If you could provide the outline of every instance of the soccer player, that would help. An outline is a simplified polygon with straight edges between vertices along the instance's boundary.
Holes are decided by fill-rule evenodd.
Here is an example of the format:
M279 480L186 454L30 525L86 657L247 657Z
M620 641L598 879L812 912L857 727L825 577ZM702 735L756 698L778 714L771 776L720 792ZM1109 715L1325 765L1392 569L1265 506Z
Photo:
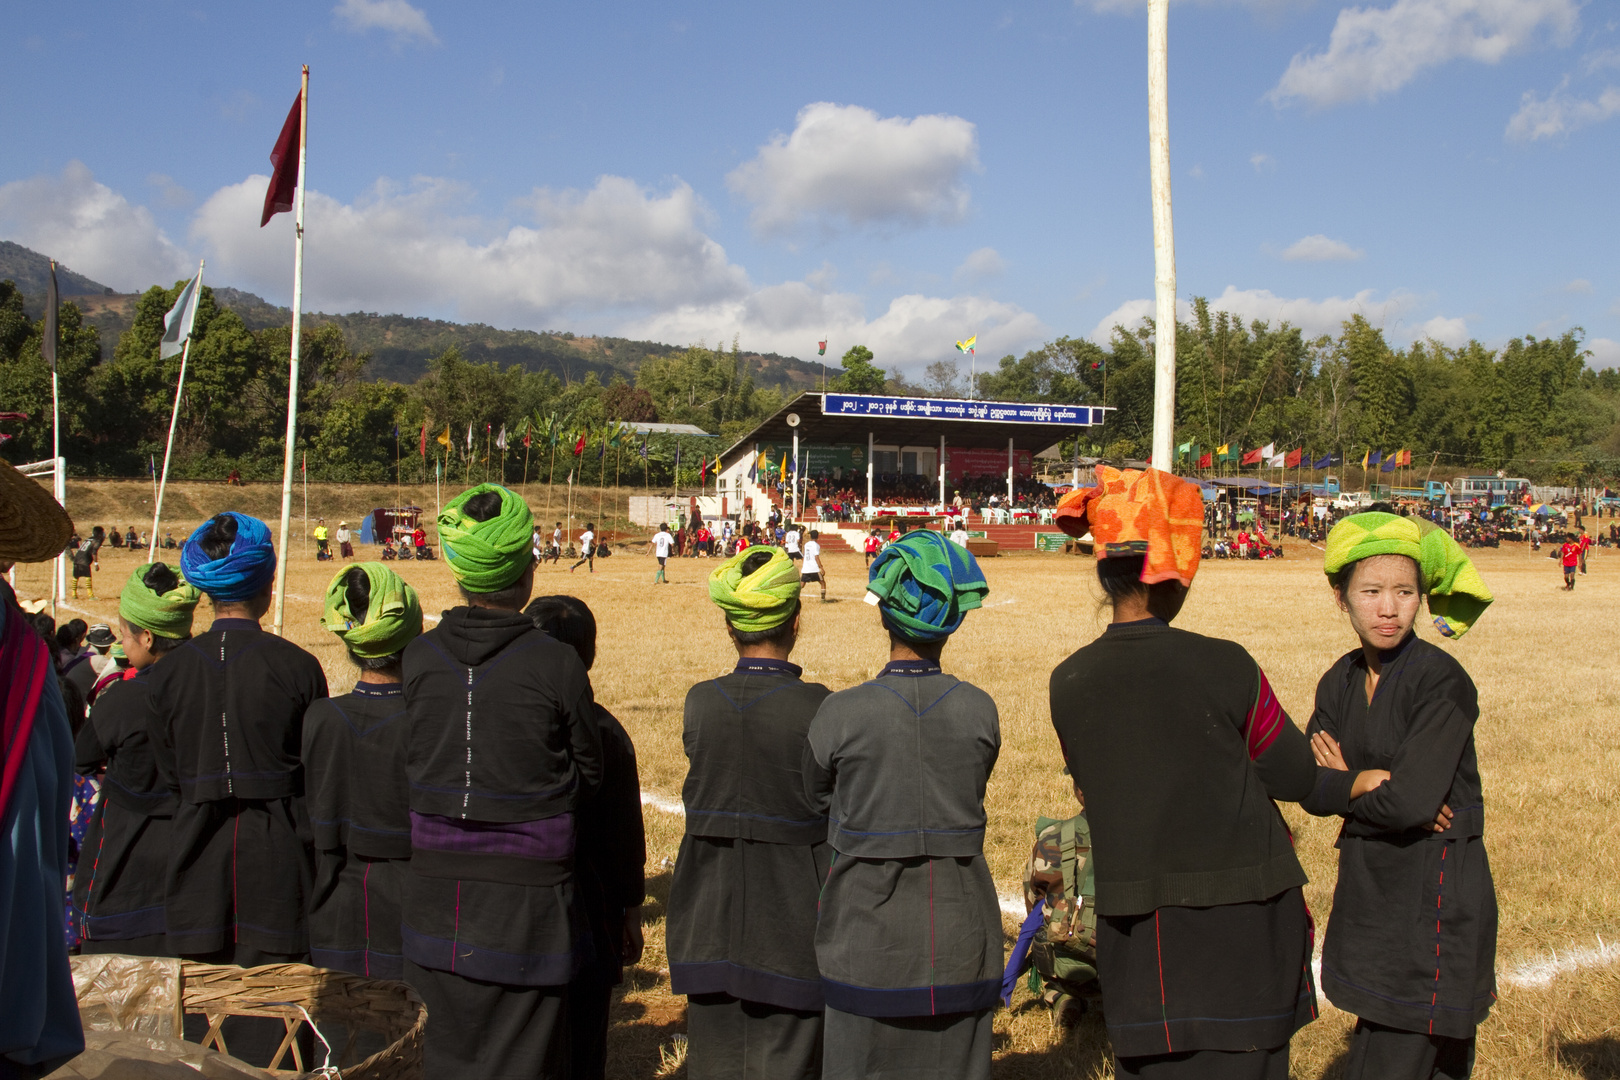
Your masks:
M77 545L72 553L72 593L74 600L78 599L79 580L85 580L87 598L94 601L93 580L93 570L99 570L99 549L103 541L104 532L101 526L95 526L91 536Z
M796 522L788 522L782 535L782 545L790 559L796 561L802 560L801 541L802 535Z
M338 572L327 588L322 626L337 636L359 673L351 693L315 702L305 717L302 747L309 815L316 851L316 869L309 919L312 964L374 978L400 979L404 973L400 929L401 894L411 852L411 828L406 777L407 728L402 683L402 650L422 632L422 614L416 590L379 562L365 562Z
M879 529L874 527L864 541L865 564L869 570L872 561L881 550L883 543Z
M821 549L819 542L819 532L811 529L808 540L803 544L801 575L801 585L818 584L820 591L820 598L824 603L826 599L826 585L825 572L820 563Z
M1570 591L1574 589L1577 570L1583 551L1573 534L1565 534L1564 540L1559 549L1559 556L1564 578L1564 591Z
M588 522L585 531L581 533L580 539L581 547L581 558L569 568L571 573L580 565L589 565L589 572L594 573L595 542L594 523Z
M666 575L667 560L670 556L674 543L674 538L668 530L667 523L661 523L658 531L649 543L649 551L656 557L658 564L653 583L668 583Z
M522 499L504 487L484 483L450 501L437 520L445 558L465 601L405 648L402 673L410 739L407 763L412 836L402 913L405 977L429 1008L423 1074L438 1080L482 1080L493 1077L569 1077L566 990L590 952L576 901L574 878L575 811L601 780L602 752L588 677L576 651L543 633L522 610L533 590L532 515Z
M667 907L666 933L672 992L688 996L686 1070L691 1079L813 1080L822 1074L823 998L814 949L818 892L831 860L825 813L806 795L801 778L807 731L829 689L801 680L802 670L789 660L799 633L800 576L797 565L779 548L754 547L724 562L709 576L710 597L722 611L738 660L733 673L694 685L686 697L683 742L690 766L683 788L685 827Z

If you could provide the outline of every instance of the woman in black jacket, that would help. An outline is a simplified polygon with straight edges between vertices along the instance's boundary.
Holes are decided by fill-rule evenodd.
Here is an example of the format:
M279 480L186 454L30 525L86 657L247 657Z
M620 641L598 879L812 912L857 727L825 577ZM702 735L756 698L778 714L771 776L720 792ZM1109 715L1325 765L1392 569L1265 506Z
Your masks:
M1297 801L1310 795L1317 772L1308 741L1284 713L1262 670L1240 645L1172 628L1199 562L1203 506L1198 487L1160 471L1137 472L1098 468L1099 487L1073 493L1060 504L1056 521L1073 536L1091 532L1099 558L1096 572L1113 611L1105 633L1060 664L1051 677L1052 719L1077 786L1083 790L1091 829L1096 888L1098 973L1118 1077L1287 1078L1289 1037L1317 1014L1310 969L1312 929L1301 888L1307 879L1294 853L1290 833L1273 799Z
M1361 642L1321 678L1309 730L1322 772L1305 808L1316 815L1342 815L1338 877L1322 963L1323 990L1335 1005L1359 1017L1344 1074L1347 1080L1467 1077L1472 1071L1475 1029L1493 1004L1497 903L1483 837L1483 795L1472 732L1479 715L1476 690L1464 668L1443 649L1417 637L1412 629L1424 595L1439 633L1451 639L1464 634L1493 598L1453 539L1431 524L1373 511L1344 519L1327 538L1325 566L1335 597ZM1351 781L1350 768L1368 770L1381 781L1370 790Z

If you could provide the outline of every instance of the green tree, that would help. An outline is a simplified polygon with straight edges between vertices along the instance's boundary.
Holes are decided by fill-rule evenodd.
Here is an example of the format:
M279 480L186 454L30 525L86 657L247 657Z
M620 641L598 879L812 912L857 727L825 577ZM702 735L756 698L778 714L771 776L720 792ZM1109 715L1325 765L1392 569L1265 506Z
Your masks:
M886 379L883 369L873 366L874 353L864 345L855 345L844 354L841 361L844 372L837 380L838 388L845 392L857 394L880 394L885 391Z

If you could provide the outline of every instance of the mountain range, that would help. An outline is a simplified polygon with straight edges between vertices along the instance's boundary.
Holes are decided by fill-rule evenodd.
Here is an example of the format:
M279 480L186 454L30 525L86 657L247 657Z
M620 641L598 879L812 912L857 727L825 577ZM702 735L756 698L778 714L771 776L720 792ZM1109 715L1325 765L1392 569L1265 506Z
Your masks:
M352 350L371 353L370 378L409 384L426 372L429 360L455 346L468 361L518 365L527 370L550 371L566 383L594 374L605 383L617 374L632 383L643 359L682 351L686 346L605 336L580 336L571 332L503 330L482 324L464 324L400 314L304 312L305 327L330 323L340 326ZM130 327L139 293L120 293L58 263L57 278L62 300L77 303L86 321L99 327L104 350L109 353L121 334ZM816 388L841 373L837 368L780 354L743 353L758 386L794 391ZM38 319L43 312L49 269L48 257L9 241L0 240L0 280L10 279L22 290L27 316ZM290 323L291 312L254 294L227 286L211 285L215 302L237 313L251 331Z

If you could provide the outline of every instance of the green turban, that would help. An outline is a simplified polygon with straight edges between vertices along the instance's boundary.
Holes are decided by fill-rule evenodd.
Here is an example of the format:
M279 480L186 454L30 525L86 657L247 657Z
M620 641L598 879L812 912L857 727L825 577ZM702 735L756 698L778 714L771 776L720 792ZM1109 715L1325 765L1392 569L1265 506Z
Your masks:
M522 498L500 485L481 484L463 493L447 505L436 520L444 554L457 581L470 593L494 593L506 588L518 580L533 562L533 520L531 512ZM468 500L483 493L497 493L501 499L500 511L487 521L477 521L466 514L463 508Z
M139 567L126 582L119 600L119 616L129 625L147 630L157 636L174 639L185 639L191 636L194 610L202 594L182 577L178 586L167 593L158 594L146 585L145 578L157 564Z
M415 590L391 570L376 562L365 562L339 572L327 588L322 626L338 636L355 656L362 659L373 659L390 656L401 651L422 632L423 620L419 599ZM350 607L345 582L350 569L362 569L371 585L366 616L357 622Z
M966 549L951 542L937 532L917 529L884 548L870 568L866 603L878 605L885 627L912 641L931 642L943 640L960 627L967 611L980 607L989 588L974 556Z
M1410 557L1419 565L1421 581L1436 628L1446 637L1462 637L1495 599L1463 550L1449 534L1431 522L1380 512L1367 512L1346 517L1333 527L1326 541L1324 571L1330 576L1354 562L1377 555L1394 554Z
M709 597L724 611L729 625L743 633L770 630L783 624L797 611L793 602L798 599L801 587L799 566L780 547L748 547L712 571L709 580ZM772 558L744 577L742 564L758 552L769 552Z

